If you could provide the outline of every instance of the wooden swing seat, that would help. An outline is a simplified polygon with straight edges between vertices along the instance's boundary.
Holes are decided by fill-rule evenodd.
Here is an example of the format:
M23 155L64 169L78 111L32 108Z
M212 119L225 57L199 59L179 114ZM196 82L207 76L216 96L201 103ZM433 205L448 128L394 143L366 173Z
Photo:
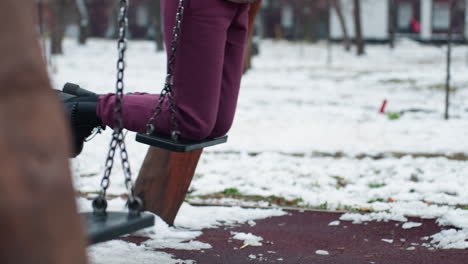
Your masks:
M154 225L155 219L154 215L147 213L142 213L137 216L130 215L126 212L109 212L104 216L100 216L94 215L91 211L86 213L81 213L80 215L86 224L88 240L90 245L111 240L140 230Z
M156 136L152 136L145 134L139 133L136 137L136 141L144 144L175 152L188 152L213 146L227 142L228 136L219 137L217 138L207 139L200 141L192 141L184 139L179 139L179 141L175 142L168 136L160 135Z

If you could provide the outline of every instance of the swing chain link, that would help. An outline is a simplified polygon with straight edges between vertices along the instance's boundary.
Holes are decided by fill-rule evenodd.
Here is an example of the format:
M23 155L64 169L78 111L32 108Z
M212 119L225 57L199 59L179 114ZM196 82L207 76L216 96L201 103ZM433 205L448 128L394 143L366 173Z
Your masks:
M119 147L123 171L125 178L125 184L128 194L128 206L130 210L130 214L139 214L143 208L142 200L134 195L131 170L124 139L125 137L123 131L123 105L124 85L125 61L125 55L127 48L128 14L129 0L120 0L120 8L118 24L119 28L119 38L117 44L118 51L117 70L117 76L114 113L114 129L108 154L106 159L104 175L101 182L101 189L98 197L93 202L93 208L95 214L105 215L107 206L106 195L107 190L110 184L110 176L113 168L115 155L117 147Z
M176 116L177 112L177 107L175 102L173 90L174 80L174 74L176 58L176 53L181 32L181 28L184 14L184 0L179 0L178 7L176 13L176 19L175 24L173 30L173 37L171 43L169 59L168 58L167 74L165 80L165 84L163 89L160 94L159 100L147 125L147 129L146 133L151 136L155 131L156 123L156 119L162 111L162 106L167 96L169 102L170 120L172 130L171 137L174 142L178 141L180 134L178 130L178 125Z

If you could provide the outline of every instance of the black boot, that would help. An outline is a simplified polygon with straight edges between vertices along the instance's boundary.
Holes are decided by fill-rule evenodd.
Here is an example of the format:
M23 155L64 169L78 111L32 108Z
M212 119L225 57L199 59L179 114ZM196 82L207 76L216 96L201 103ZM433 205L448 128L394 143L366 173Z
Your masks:
M73 137L74 149L72 155L74 157L78 156L82 151L84 142L96 129L104 129L105 127L97 116L96 111L98 99L97 95L92 93L87 96L78 96L71 94L60 92L60 96L65 106L66 112L69 118Z
M73 83L66 83L63 88L62 91L65 93L81 97L97 97L99 96L95 93L82 88L78 85Z

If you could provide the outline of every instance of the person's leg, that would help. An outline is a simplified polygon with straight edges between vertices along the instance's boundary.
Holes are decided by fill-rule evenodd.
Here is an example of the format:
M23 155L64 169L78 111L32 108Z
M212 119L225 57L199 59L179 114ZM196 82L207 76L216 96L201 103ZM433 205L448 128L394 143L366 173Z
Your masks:
M234 19L227 32L227 40L225 50L223 70L221 90L218 113L214 129L213 129L209 137L219 137L225 135L232 126L236 108L241 80L244 64L244 51L246 46L248 23L248 4L238 4L238 9Z
M183 138L198 140L208 137L214 128L217 116L220 96L227 35L227 31L240 5L221 0L194 0L186 3L185 14L176 57L175 72L174 96L178 107L177 118L180 132ZM158 96L127 95L124 99L124 128L131 130L141 132L145 131L147 122L157 101ZM161 0L164 23L164 30L166 46L169 53L172 39L172 33L178 1L172 0ZM106 95L99 98L97 113L105 125L113 127L113 115L114 95ZM168 134L171 132L170 119L170 113L166 102L163 106L163 110L157 121L156 131Z
M124 128L128 130L143 133L146 131L146 126L160 95L143 93L134 93L124 96L124 108L123 112L124 116ZM115 96L113 93L99 96L97 107L97 114L103 124L113 128L114 122L113 116L114 112ZM165 121L158 119L158 127L160 130L162 125L166 125ZM161 126L159 126L160 122Z

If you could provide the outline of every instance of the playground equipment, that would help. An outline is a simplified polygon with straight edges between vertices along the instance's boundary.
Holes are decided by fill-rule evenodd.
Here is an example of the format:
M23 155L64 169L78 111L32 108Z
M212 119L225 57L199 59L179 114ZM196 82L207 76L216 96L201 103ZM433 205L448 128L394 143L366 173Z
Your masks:
M128 9L129 0L120 0L119 28L117 69L116 96L114 120L114 129L106 162L104 175L101 182L101 189L99 195L92 201L93 212L83 213L83 217L86 219L90 243L96 243L105 241L154 225L154 216L148 213L143 212L143 202L134 192L130 166L124 140L123 125L123 105L125 62L125 56L127 45ZM173 32L173 39L171 43L171 50L168 62L168 70L164 86L152 116L148 121L146 134L138 134L136 140L141 143L174 152L188 152L227 142L227 136L199 141L192 141L180 138L176 116L177 106L173 96L174 68L179 37L181 33L182 22L184 14L184 0L179 0L176 16L176 21ZM107 212L106 192L109 186L111 173L117 148L119 147L128 195L128 213L118 212ZM170 136L156 134L156 121L162 110L162 105L167 98L169 102L171 116L170 120L172 131ZM195 160L198 161L199 155ZM186 190L181 192L185 194Z

